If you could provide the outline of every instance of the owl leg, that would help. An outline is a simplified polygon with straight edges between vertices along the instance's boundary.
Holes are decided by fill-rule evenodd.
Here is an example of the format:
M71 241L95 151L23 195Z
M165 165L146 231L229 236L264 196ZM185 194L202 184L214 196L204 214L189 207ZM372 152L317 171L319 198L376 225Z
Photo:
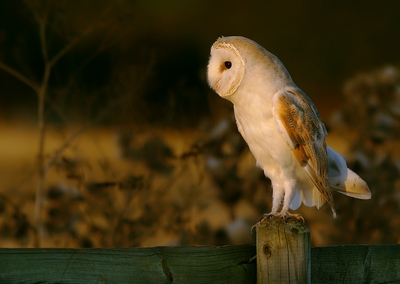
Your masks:
M278 210L281 204L283 198L284 192L283 188L271 180L273 193L272 203L272 209L270 213L265 213L260 217L259 222L258 222L251 227L251 232L252 232L254 227L261 224L264 220L268 218L272 218L278 215ZM265 175L267 176L266 172Z
M281 184L271 181L272 183L273 194L272 197L272 209L270 213L267 213L263 214L260 218L260 222L266 218L273 217L277 216L279 214L278 212L279 208L281 205L284 195L284 189Z
M305 222L303 217L299 214L293 214L288 211L291 203L295 195L296 191L296 181L284 183L284 185L271 181L273 189L273 199L272 210L270 213L266 213L261 216L259 222L252 226L251 231L252 233L253 228L262 223L265 219L272 218L290 219L289 218L295 219L302 220L303 224ZM278 214L278 210L282 202L283 198L283 205L282 209Z
M281 184L275 183L271 180L273 192L272 201L272 209L270 213L264 213L260 218L259 222L252 226L251 231L252 231L254 227L258 225L266 219L269 218L273 218L278 216L279 215L278 211L280 206L281 205L284 194L284 189Z
M284 195L284 188L280 184L272 182L273 193L272 198L272 209L270 215L274 215L278 214L279 206L280 208Z
M285 194L284 198L283 205L281 212L275 216L283 219L294 218L300 220L302 220L304 224L304 218L299 214L293 214L289 212L290 205L296 193L296 187L295 182L290 183L289 181L285 186Z

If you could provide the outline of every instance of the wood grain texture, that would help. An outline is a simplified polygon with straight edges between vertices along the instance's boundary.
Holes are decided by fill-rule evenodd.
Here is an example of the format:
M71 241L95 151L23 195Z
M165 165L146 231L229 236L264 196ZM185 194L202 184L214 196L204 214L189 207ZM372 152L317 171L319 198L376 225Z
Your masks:
M257 232L256 238L257 244L257 284L276 283L311 283L311 257L310 232L301 221L294 219L285 220L278 218L265 218L256 226Z
M0 283L119 283L227 283L255 283L255 262L248 264L249 259L255 255L255 248L252 244L243 246L203 247L164 247L109 249L0 249Z
M349 245L325 247L312 248L312 283L400 283L400 245L395 244L391 245Z
M256 254L256 247L252 245L212 247L207 246L187 247L162 247L105 249L101 248L91 249L0 249L0 283L6 283L10 284L19 283L31 284L36 283L162 283L256 283L256 261L248 263L248 260ZM351 245L311 248L311 283L356 283L400 283L400 244L391 245Z

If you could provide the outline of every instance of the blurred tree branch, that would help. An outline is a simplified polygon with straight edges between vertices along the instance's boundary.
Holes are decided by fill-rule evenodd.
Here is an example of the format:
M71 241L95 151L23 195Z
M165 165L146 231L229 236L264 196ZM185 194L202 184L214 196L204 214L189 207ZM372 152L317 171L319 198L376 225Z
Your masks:
M29 79L19 72L7 65L0 61L0 68L21 81L31 88L36 92L34 93L39 93L39 86L35 83Z
M39 146L37 158L37 162L38 182L35 196L34 225L36 232L35 246L40 248L40 241L43 224L42 218L43 206L44 187L46 172L65 149L67 149L71 142L93 124L94 121L89 122L74 133L55 151L51 157L46 160L45 155L45 136L46 138L45 128L46 124L45 119L45 104L49 86L49 81L52 73L52 69L58 61L98 28L105 25L104 17L109 14L115 3L110 3L97 18L94 23L90 25L71 40L52 57L49 56L47 34L47 30L50 26L48 22L49 14L53 7L55 2L51 1L31 1L25 0L24 3L29 8L35 19L38 25L38 33L40 41L40 45L44 67L42 78L39 85L18 71L0 61L0 69L2 69L28 86L35 92L38 98L38 111ZM104 117L109 111L104 111L95 118L96 121ZM112 46L110 44L95 52L94 57L106 48ZM42 9L38 8L41 4L45 7Z

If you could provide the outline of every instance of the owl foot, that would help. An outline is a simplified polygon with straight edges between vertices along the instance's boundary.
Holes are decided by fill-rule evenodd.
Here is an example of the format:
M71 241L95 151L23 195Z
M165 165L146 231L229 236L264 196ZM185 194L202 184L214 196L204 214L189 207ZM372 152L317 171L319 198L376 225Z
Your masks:
M297 214L289 213L288 211L284 212L282 211L275 217L280 218L281 218L285 220L292 219L294 219L301 220L304 225L305 221L303 217L299 214Z
M290 219L295 219L300 221L301 220L304 225L305 221L303 217L299 214L296 214L290 213L287 211L282 210L280 213L264 213L260 218L259 222L258 222L254 225L251 228L251 234L252 232L254 227L261 224L261 223L267 219L271 219L274 218L286 220L286 221Z
M254 225L251 227L251 234L253 230L256 226L261 224L264 220L272 218L276 218L278 215L278 213L274 213L270 212L272 213L265 213L262 215L261 216L259 222L258 222Z

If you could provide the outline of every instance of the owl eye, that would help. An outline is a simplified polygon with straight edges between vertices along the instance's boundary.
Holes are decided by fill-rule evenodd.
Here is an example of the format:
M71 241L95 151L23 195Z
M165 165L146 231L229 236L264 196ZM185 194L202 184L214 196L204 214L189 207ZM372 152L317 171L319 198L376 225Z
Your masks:
M227 69L230 69L232 67L232 63L229 61L225 61L224 64Z

